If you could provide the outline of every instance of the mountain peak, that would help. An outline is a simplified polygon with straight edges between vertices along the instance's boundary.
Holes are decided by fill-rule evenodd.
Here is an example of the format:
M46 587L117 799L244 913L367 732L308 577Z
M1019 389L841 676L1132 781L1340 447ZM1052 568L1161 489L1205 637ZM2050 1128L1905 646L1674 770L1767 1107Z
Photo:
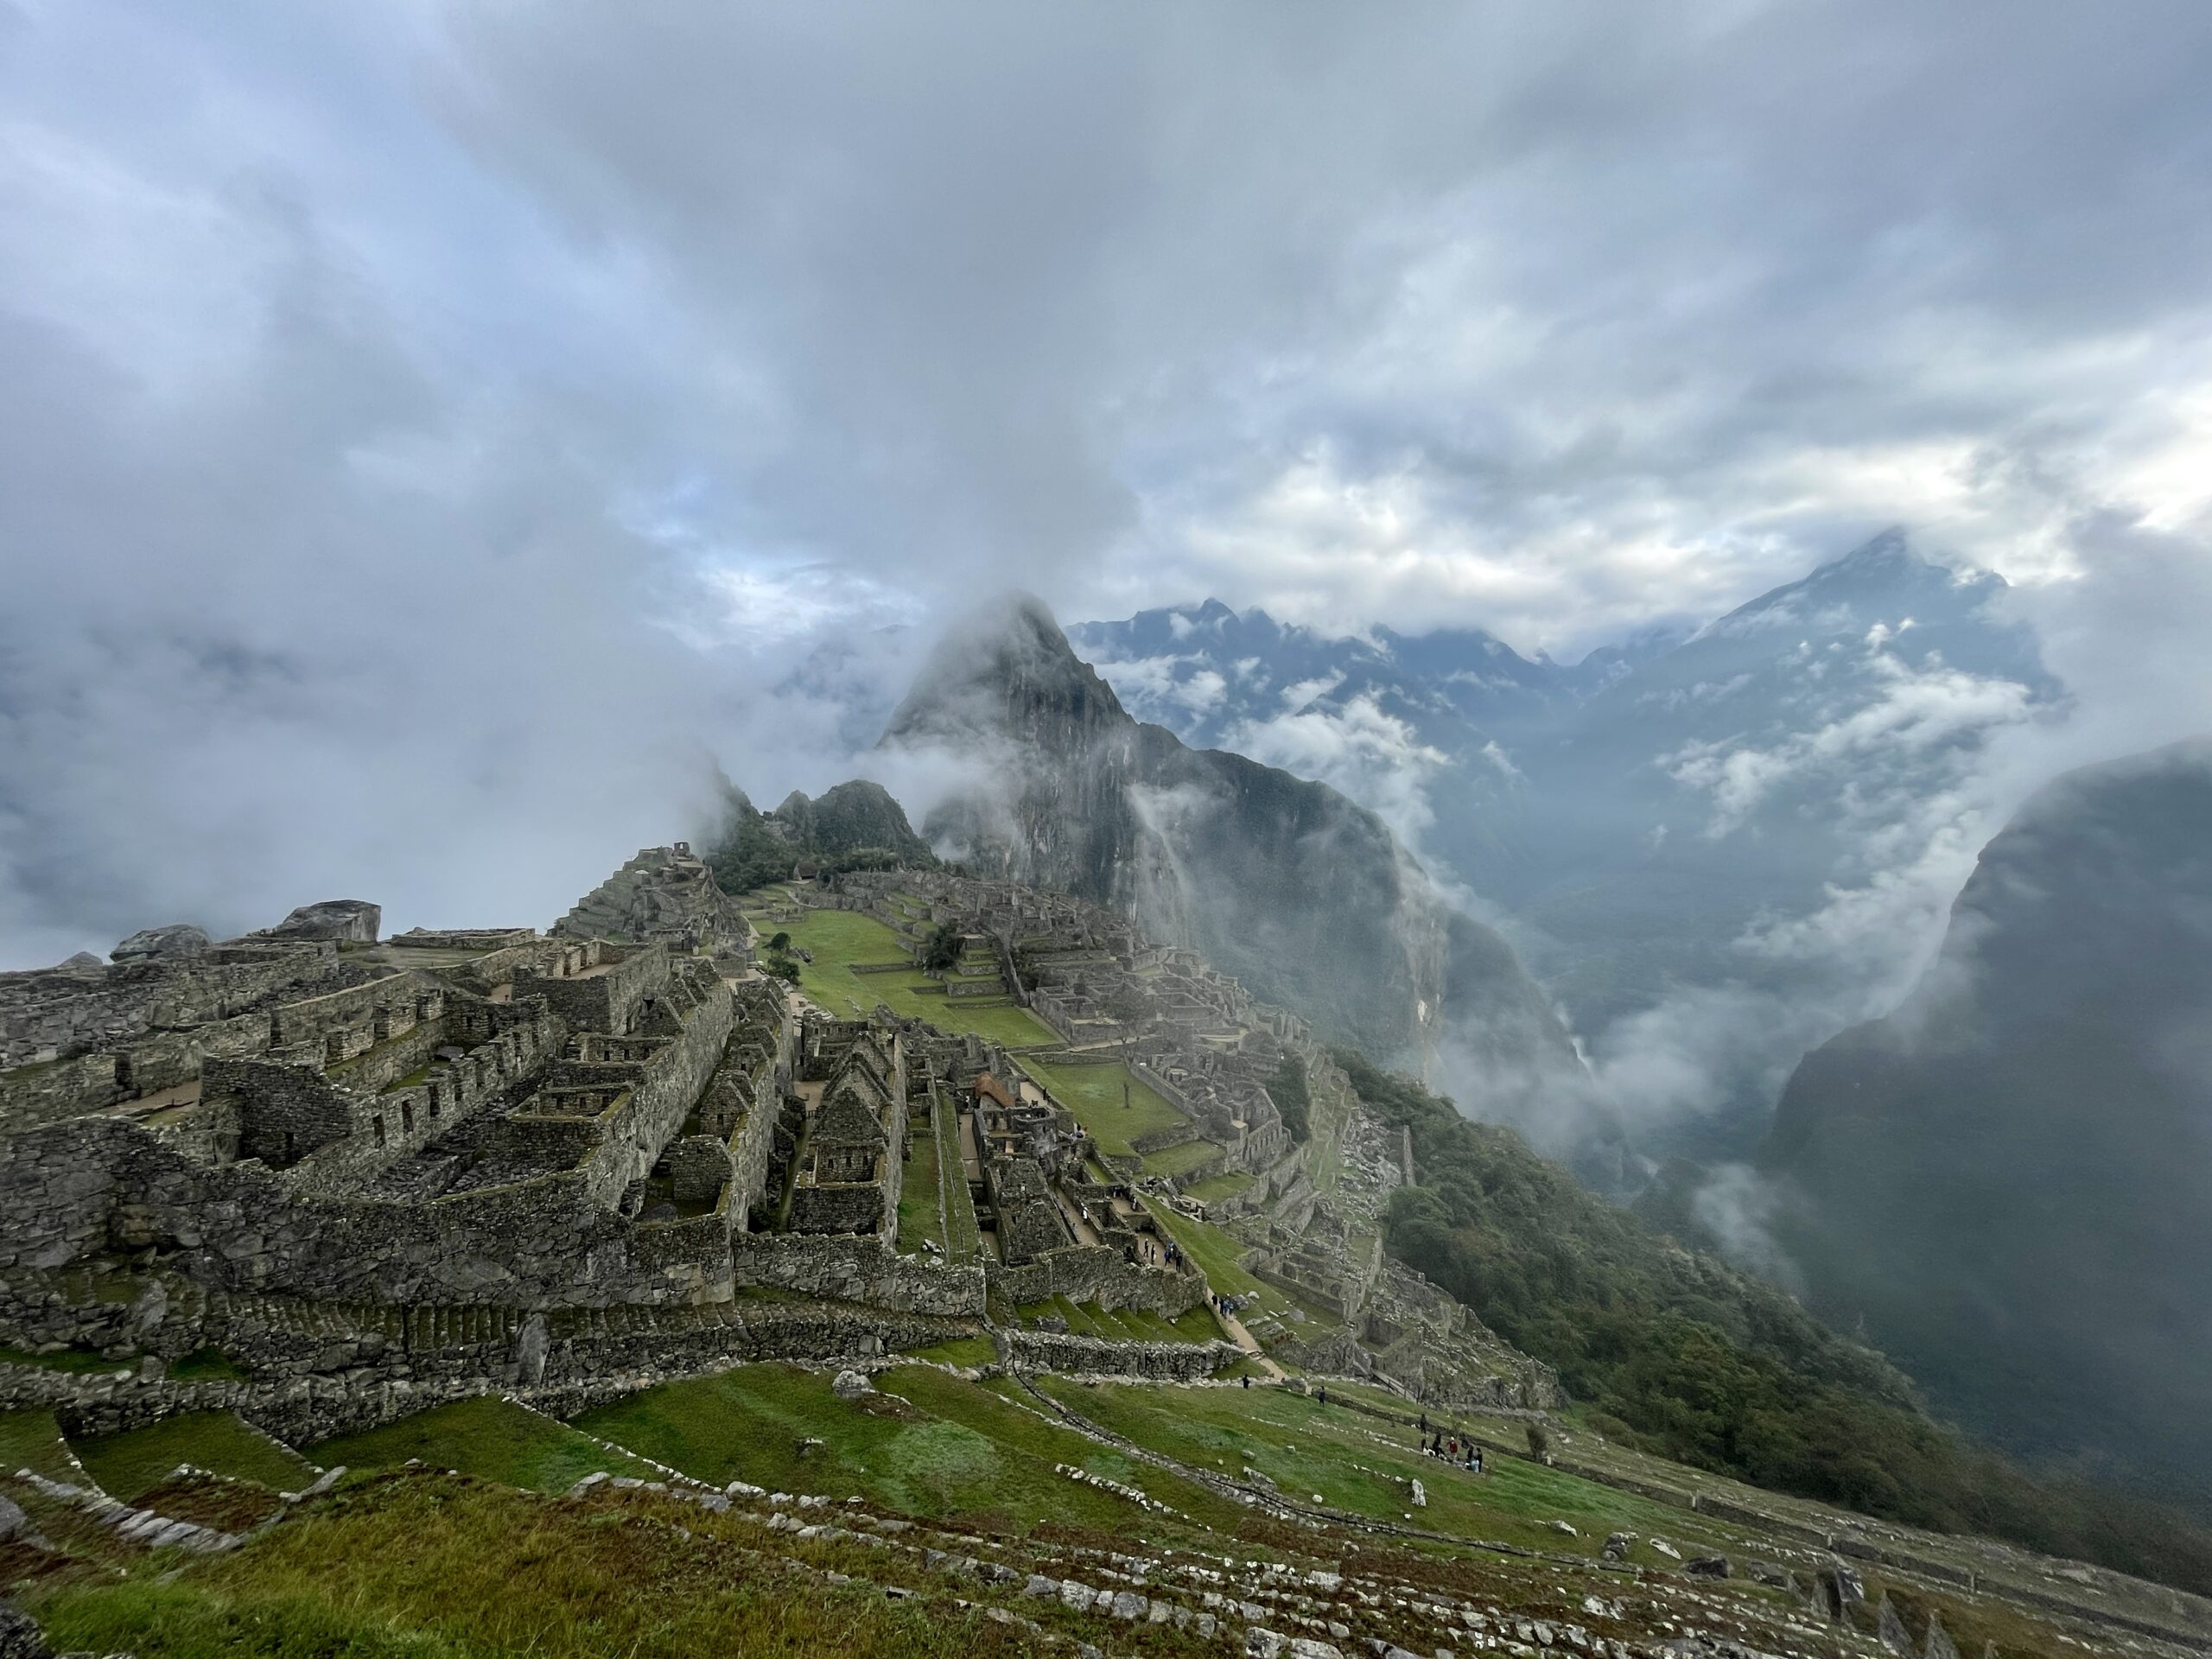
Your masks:
M1077 657L1046 602L1027 593L1013 592L991 601L947 632L891 721L882 740L887 743L923 739L968 740L1026 723L1028 712L1046 708L1086 723L1130 721L1108 683Z

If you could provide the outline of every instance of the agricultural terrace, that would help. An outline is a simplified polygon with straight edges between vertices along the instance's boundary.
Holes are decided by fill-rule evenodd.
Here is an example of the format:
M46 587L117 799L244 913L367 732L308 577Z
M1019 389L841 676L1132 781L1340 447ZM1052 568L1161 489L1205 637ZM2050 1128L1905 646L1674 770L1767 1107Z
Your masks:
M660 1470L624 1452L601 1446L581 1432L512 1401L486 1395L438 1407L378 1428L324 1442L312 1450L326 1465L361 1469L397 1468L410 1460L541 1492L559 1492L594 1471L652 1480L662 1478Z
M1194 1541L1205 1526L1234 1530L1241 1507L1179 1476L1154 1468L1048 1421L995 1389L921 1365L895 1368L874 1378L879 1391L851 1402L836 1397L824 1374L767 1363L711 1376L663 1384L579 1417L577 1426L715 1485L739 1478L770 1488L862 1498L910 1514L1020 1535L1046 1525L1085 1527L1168 1541ZM1178 1520L1137 1510L1128 1501L1054 1473L1062 1462L1141 1489L1192 1519Z

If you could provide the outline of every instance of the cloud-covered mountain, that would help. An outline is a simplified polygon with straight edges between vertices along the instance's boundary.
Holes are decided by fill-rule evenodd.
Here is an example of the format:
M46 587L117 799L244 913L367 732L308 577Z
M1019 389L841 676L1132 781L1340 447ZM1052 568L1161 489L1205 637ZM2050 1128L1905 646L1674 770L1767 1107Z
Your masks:
M2069 773L2038 793L1986 848L1955 904L1940 957L1907 1000L1886 1017L1847 1031L1806 1058L1788 1084L1762 1161L1801 1197L1781 1211L1781 1230L1820 1312L1845 1325L1859 1320L1954 1413L2026 1452L2050 1458L2079 1453L2201 1503L2212 1494L2212 1426L2203 1408L2212 1368L2212 741L2199 741Z
M1992 734L2031 719L2057 695L2028 632L1999 615L2002 579L1931 563L1893 531L1693 632L1661 625L1571 666L1526 657L1478 630L1333 638L1211 603L1074 631L1132 704L1194 742L1216 742L1327 781L1381 813L1446 878L1497 909L1583 1037L1621 1110L1644 1122L1650 1150L1722 1154L1749 1149L1789 1066L1806 1048L1896 993L1902 940L1930 930L1979 838L1973 779Z
M1497 934L1450 907L1381 819L1333 789L1229 752L1192 749L1162 727L1138 723L1097 672L1079 659L1045 607L1025 598L993 609L946 639L890 723L883 747L906 758L930 757L966 781L928 815L924 830L941 849L977 867L1122 908L1158 937L1191 944L1263 997L1299 1011L1332 1039L1453 1080L1469 1111L1523 1127L1541 1146L1569 1145L1589 1128L1566 1116L1588 1109L1587 1080L1551 1007Z

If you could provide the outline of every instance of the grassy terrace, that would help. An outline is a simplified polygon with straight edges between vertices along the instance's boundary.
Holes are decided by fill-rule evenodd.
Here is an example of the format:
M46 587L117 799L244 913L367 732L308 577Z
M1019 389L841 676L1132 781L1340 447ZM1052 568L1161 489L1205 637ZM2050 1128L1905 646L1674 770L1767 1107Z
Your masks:
M1132 1140L1156 1131L1185 1126L1189 1121L1160 1095L1135 1078L1126 1065L1058 1065L1025 1060L1024 1066L1092 1135L1103 1154L1133 1156ZM1128 1106L1123 1107L1123 1085L1127 1084Z
M944 1241L950 1258L957 1263L977 1261L982 1251L980 1230L961 1155L957 1112L947 1101L937 1115L937 1160L942 1190L942 1209L944 1233Z
M180 1465L189 1464L219 1474L256 1481L276 1490L297 1490L315 1479L316 1470L307 1460L251 1428L231 1413L201 1412L171 1415L142 1428L73 1441L73 1447L87 1472L109 1494L127 1502L159 1483Z
M921 1252L925 1240L943 1248L945 1243L938 1141L936 1133L925 1123L918 1125L910 1141L911 1154L903 1173L899 1205L897 1249L906 1255Z
M1137 1510L1125 1500L1053 1473L1052 1464L1064 1461L1139 1487L1207 1524L1234 1527L1238 1508L1177 1476L1160 1471L1067 1430L996 1390L923 1366L900 1367L877 1376L878 1394L851 1403L835 1397L827 1376L772 1363L744 1367L714 1376L664 1384L582 1416L578 1425L715 1484L741 1478L774 1489L859 1497L913 1514L1021 1535L1044 1525L1076 1526L1179 1541L1193 1535L1191 1526Z
M1202 1203L1213 1203L1233 1196L1250 1185L1255 1178L1245 1172L1230 1172L1192 1183L1185 1184L1182 1192Z
M594 1471L660 1479L660 1471L636 1459L599 1446L583 1433L512 1402L488 1395L439 1407L378 1428L325 1442L313 1450L325 1465L372 1470L396 1468L416 1458L427 1465L536 1491L557 1493Z
M1094 1304L1077 1304L1062 1295L1046 1301L1022 1306L1015 1310L1026 1323L1034 1325L1040 1317L1055 1314L1065 1321L1071 1333L1116 1340L1171 1341L1202 1343L1223 1335L1219 1325L1205 1306L1196 1306L1173 1319L1149 1311L1126 1307L1109 1310Z
M901 962L909 956L906 944L891 927L872 917L851 912L814 910L789 923L771 921L760 912L751 918L765 937L787 931L795 947L812 953L813 961L802 966L801 990L833 1014L846 1018L864 1018L881 1001L903 1017L919 1017L950 1033L976 1034L1011 1049L1050 1045L1058 1039L1024 1008L991 999L960 1000L939 994L939 983L912 968L881 973L854 973L854 965Z
M1328 1506L1378 1520L1415 1522L1433 1530L1561 1553L1595 1555L1611 1530L1633 1530L1640 1539L1633 1558L1648 1566L1667 1563L1643 1541L1656 1534L1683 1549L1740 1549L1742 1535L1700 1516L1524 1460L1492 1456L1480 1477L1419 1452L1417 1434L1283 1389L1173 1389L1122 1385L1097 1388L1053 1377L1042 1384L1046 1393L1091 1420L1185 1464L1233 1476L1248 1465L1276 1480L1287 1497L1306 1503L1318 1493ZM1414 1510L1409 1484L1417 1477L1427 1489L1427 1508ZM1571 1538L1547 1524L1554 1519L1567 1522L1579 1535Z
M1179 1176L1211 1160L1222 1149L1215 1143L1203 1140L1195 1140L1170 1146L1142 1155L1143 1168L1148 1173L1167 1176Z
M10 1472L25 1467L51 1479L74 1482L79 1478L68 1448L52 1412L44 1408L0 1412L0 1469Z

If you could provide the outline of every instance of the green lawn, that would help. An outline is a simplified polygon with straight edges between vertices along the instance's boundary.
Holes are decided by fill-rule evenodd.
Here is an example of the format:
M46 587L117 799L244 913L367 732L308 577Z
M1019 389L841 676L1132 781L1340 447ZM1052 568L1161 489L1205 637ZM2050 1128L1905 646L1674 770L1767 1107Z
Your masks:
M778 931L790 932L794 947L811 951L814 961L801 965L801 990L836 1016L863 1019L883 1002L902 1017L919 1017L949 1033L974 1033L1011 1049L1053 1044L1058 1037L1024 1009L1004 1002L976 1007L942 995L916 995L918 988L937 984L916 969L870 974L854 974L852 965L906 961L907 945L892 928L873 917L853 912L810 909L797 922L774 923L755 918L755 925L771 938Z
M1024 1068L1092 1135L1103 1154L1111 1155L1133 1154L1132 1140L1160 1130L1185 1126L1189 1121L1166 1099L1133 1077L1126 1065L1055 1065L1025 1060ZM1124 1105L1124 1084L1128 1086L1128 1106Z
M1250 1185L1255 1178L1248 1173L1239 1171L1214 1175L1196 1182L1185 1183L1181 1189L1185 1194L1202 1203L1214 1203L1235 1195Z
M542 1491L562 1491L588 1474L600 1471L657 1480L661 1471L637 1459L606 1450L564 1425L497 1396L485 1395L439 1407L369 1431L327 1441L311 1450L324 1466L375 1469L398 1467L412 1458L429 1465Z
M911 1142L911 1153L903 1173L899 1206L897 1247L903 1254L919 1254L925 1240L943 1248L944 1240L941 1211L942 1191L937 1137L926 1122L918 1125Z
M1142 1161L1145 1173L1171 1177L1182 1175L1211 1161L1219 1154L1221 1148L1212 1141L1198 1139L1176 1144L1144 1154Z
M73 1449L92 1478L110 1494L126 1502L159 1483L181 1464L189 1464L219 1474L252 1480L276 1490L299 1490L315 1478L315 1467L295 1452L271 1441L229 1413L203 1412L175 1414L141 1428L73 1441Z

